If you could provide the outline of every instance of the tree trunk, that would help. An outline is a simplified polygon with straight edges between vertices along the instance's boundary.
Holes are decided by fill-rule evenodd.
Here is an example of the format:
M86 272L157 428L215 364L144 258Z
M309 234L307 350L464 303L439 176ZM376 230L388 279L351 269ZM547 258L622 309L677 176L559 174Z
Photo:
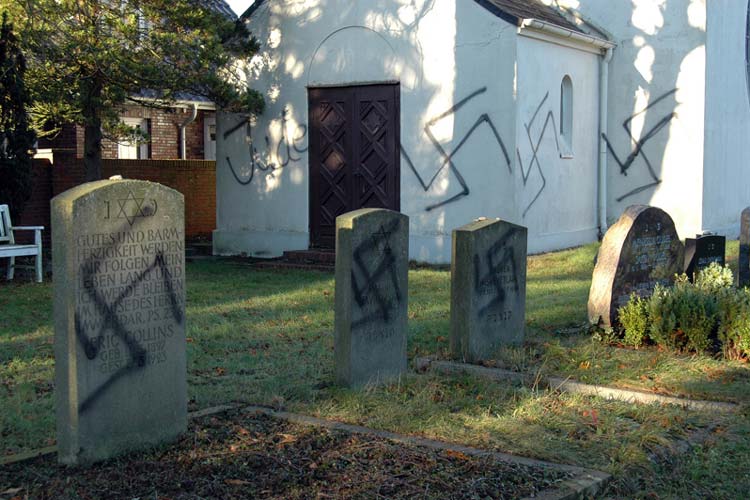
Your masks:
M85 127L84 136L84 161L85 179L87 182L101 179L102 173L101 163L102 157L102 141L101 120L97 123L87 123Z
M101 101L102 87L101 82L95 80L90 83L87 89L85 101L83 108L83 113L85 121L84 138L84 162L85 180L88 182L102 179L102 123L101 112L99 105Z

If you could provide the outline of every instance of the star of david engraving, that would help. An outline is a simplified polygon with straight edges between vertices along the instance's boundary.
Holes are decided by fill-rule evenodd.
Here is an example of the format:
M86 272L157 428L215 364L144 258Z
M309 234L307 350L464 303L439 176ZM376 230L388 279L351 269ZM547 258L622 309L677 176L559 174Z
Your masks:
M115 216L116 219L126 219L131 226L134 224L136 218L145 217L150 217L155 215L157 210L157 205L156 200L147 200L145 198L137 198L133 192L129 191L126 198L116 200L119 210ZM149 202L144 204L147 201Z

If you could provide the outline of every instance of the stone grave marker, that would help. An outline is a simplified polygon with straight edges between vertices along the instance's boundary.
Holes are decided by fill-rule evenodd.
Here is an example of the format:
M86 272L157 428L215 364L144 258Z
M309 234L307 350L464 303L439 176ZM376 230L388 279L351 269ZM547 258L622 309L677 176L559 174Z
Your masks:
M750 207L748 207L741 212L741 226L739 256L739 269L738 278L740 287L746 287L750 285Z
M701 235L696 235L696 238L686 238L685 248L684 271L690 281L694 280L695 274L708 267L711 263L715 262L724 267L725 261L726 237L712 234L705 234Z
M626 304L633 292L643 297L650 296L657 284L668 285L673 284L675 274L683 272L684 256L684 247L680 240L671 217L664 211L658 208L642 205L634 205L627 208L621 217L606 233L599 251L593 275L588 304L589 319L592 323L607 327L617 324L618 308Z
M451 292L451 330L450 341L452 356L465 361L474 362L489 358L496 349L503 345L523 343L525 328L526 271L527 249L527 228L499 220L480 219L453 231L452 241Z
M408 256L408 217L397 212L383 209L361 209L336 217L335 309L335 369L337 381L345 386L356 387L384 382L394 378L407 369L406 339L407 328Z
M174 439L187 428L187 414L184 262L184 203L182 194L159 184L133 180L109 180L83 184L56 196L52 201L52 242L54 281L55 366L58 460L66 464L83 464L105 459L126 451L144 448Z

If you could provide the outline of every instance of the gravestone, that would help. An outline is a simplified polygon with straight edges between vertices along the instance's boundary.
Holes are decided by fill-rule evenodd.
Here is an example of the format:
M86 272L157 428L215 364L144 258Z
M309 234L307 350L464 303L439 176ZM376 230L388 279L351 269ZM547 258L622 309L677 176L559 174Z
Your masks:
M722 236L710 234L705 234L701 235L696 235L696 238L686 238L685 247L684 272L692 283L696 274L707 267L712 263L716 262L723 267L725 263L726 238Z
M750 285L750 206L742 211L741 218L741 226L739 256L739 269L738 278L740 287L746 287Z
M451 290L451 352L454 357L465 361L474 362L489 358L497 348L503 345L520 344L524 340L525 320L527 238L527 228L499 220L480 219L453 231L452 243Z
M659 208L642 205L634 205L627 208L617 222L607 231L601 245L593 275L588 304L589 319L594 324L609 327L617 324L618 308L626 304L634 291L643 298L652 294L656 284L669 285L673 283L675 275L682 272L684 260L684 247L680 240L671 217Z
M108 458L126 451L144 448L174 439L187 428L187 412L184 263L184 201L180 193L159 184L132 180L111 180L86 183L63 193L52 199L52 216L54 287L55 363L58 460L66 464L83 464Z
M338 216L336 220L335 309L335 370L339 384L354 387L385 382L396 377L405 371L407 366L406 341L407 326L408 258L408 217L397 212L383 209L361 209Z

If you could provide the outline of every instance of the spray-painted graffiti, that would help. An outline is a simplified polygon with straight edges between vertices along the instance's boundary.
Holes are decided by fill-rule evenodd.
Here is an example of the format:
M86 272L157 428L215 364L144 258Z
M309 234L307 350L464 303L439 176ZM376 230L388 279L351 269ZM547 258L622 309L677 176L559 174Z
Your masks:
M620 171L622 175L627 176L628 171L638 157L642 158L647 167L651 181L628 192L617 198L618 203L629 197L656 186L662 182L657 173L656 170L643 149L647 142L653 138L677 116L676 112L671 112L663 117L639 139L634 136L631 129L631 123L634 119L668 98L676 93L678 89L675 88L659 97L652 102L642 110L634 114L624 121L622 125L634 146L632 152L623 160L617 155L609 139L605 134L601 134L604 140L608 149L620 167Z
M501 148L504 160L508 169L512 174L512 165L505 145L495 125L486 113L480 115L476 121L452 151L447 152L433 134L432 127L441 120L454 114L473 99L487 91L487 87L482 87L460 101L443 113L429 120L423 130L443 160L437 170L428 182L420 175L408 154L402 146L401 153L425 192L431 188L439 175L447 165L458 181L461 187L460 192L446 199L426 207L426 211L430 211L436 208L446 205L470 194L470 190L467 183L453 159L457 152L462 148L478 127L486 123L489 127L495 139Z
M398 281L396 265L396 257L390 245L391 238L399 226L401 220L395 219L385 226L381 226L377 232L356 247L353 253L354 262L356 266L352 271L351 275L353 296L357 305L362 312L362 316L351 324L353 328L377 321L389 322L393 316L392 311L403 299L403 294Z
M244 128L249 141L250 163L245 170L249 172L243 176L238 173L229 156L225 158L235 180L242 185L248 185L253 181L256 169L265 172L269 172L286 167L291 162L295 162L301 159L301 154L307 152L307 147L300 146L305 140L308 131L306 125L297 125L293 135L287 137L288 110L285 106L280 116L281 120L281 137L275 149L278 163L264 161L252 141L252 128L248 119L244 119L226 131L223 135L225 140L236 132ZM269 137L265 135L266 151L272 150L272 146Z
M539 160L538 153L547 130L548 125L552 122L552 131L558 153L560 152L560 147L554 115L552 111L548 111L545 121L535 141L532 137L532 129L541 110L549 96L549 92L547 92L537 107L529 122L524 124L531 151L531 158L528 163L528 167L524 167L524 163L519 149L516 150L519 163L521 170L523 185L526 186L530 176L532 169L535 165L541 179L541 186L531 201L525 208L522 215L524 219L529 211L539 198L546 187L546 178Z
M139 272L129 273L129 280L123 283L122 290L111 302L106 299L111 289L106 286L108 276L101 272L102 267L111 264L97 259L94 253L80 264L81 292L93 306L93 310L79 305L75 314L75 329L76 337L88 360L93 361L100 357L100 351L110 348L115 340L120 342L128 349L125 358L113 364L108 360L101 360L111 375L88 395L79 405L79 413L84 413L119 380L128 375L160 361L154 354L165 354L152 352L138 341L133 332L128 330L129 322L117 314L126 308L124 302L133 296L138 286L143 282L154 279L161 282L160 288L167 297L168 314L178 325L183 323L183 310L174 287L175 271L181 271L169 265L170 257L162 251L156 251L153 263ZM111 243L101 248L97 253L103 255L117 255L120 242L114 239ZM137 318L141 313L150 320L155 320L159 311L151 309L134 312ZM111 234L129 234L134 224L127 220L129 226L123 226L121 230ZM150 215L150 206L142 208L144 217ZM164 321L169 317L158 317ZM169 234L176 236L175 230ZM133 222L137 226L139 219ZM180 245L178 251L184 251Z
M513 246L507 243L518 233L518 229L511 229L489 248L485 256L487 270L486 274L481 274L481 259L478 254L474 254L474 274L475 292L482 296L490 296L490 301L479 310L479 315L483 316L505 303L507 290L511 290L515 293L519 292L518 273L518 267L515 259Z

